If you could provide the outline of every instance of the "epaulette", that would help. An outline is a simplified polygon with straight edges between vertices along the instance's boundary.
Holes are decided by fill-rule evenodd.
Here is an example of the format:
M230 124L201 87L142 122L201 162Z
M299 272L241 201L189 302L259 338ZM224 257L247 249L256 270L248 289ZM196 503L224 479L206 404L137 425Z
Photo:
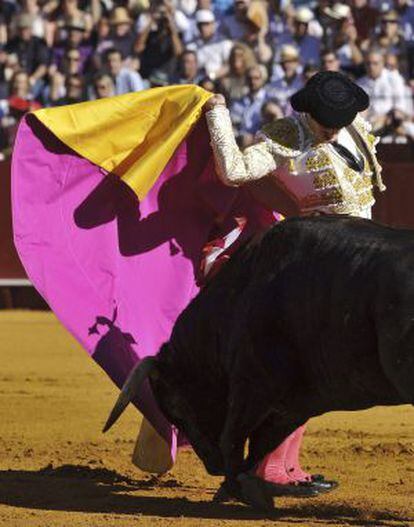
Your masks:
M262 134L273 142L272 149L278 154L289 157L295 157L300 154L303 148L303 140L301 130L297 121L289 117L286 117L264 125L261 130Z

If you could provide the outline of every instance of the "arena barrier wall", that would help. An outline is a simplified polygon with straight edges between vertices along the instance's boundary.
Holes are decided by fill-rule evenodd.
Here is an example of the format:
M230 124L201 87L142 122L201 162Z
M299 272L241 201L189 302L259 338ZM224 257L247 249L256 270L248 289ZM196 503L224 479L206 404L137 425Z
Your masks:
M10 187L10 160L0 161L0 286L23 286L30 285L13 243L11 212Z

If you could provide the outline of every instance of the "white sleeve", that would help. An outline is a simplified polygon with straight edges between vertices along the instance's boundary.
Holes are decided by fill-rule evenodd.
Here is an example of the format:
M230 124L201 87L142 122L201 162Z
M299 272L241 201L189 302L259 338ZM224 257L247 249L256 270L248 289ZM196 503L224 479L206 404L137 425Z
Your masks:
M206 117L211 139L211 144L213 151L218 175L222 182L230 186L239 186L250 181L259 179L273 172L277 167L277 162L275 157L269 150L268 141L263 141L246 148L242 153L236 143L228 109L224 106L218 105L206 113Z

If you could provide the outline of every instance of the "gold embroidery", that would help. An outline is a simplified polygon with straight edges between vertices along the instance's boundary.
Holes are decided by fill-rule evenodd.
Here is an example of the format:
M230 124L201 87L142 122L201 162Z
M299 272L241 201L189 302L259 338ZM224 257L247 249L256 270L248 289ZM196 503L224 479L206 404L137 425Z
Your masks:
M372 127L362 116L358 114L353 122L350 127L354 129L360 137L368 151L371 159L372 168L375 174L375 183L381 192L387 189L383 183L381 175L382 169L376 157L376 145L380 139L371 133Z
M321 149L317 149L314 153L310 153L306 160L306 167L307 171L311 171L311 172L320 170L327 167L331 165L330 159L326 152Z
M297 150L301 148L298 126L291 118L282 118L266 125L262 128L262 132L269 138L280 146L290 149Z
M328 188L326 187L338 186L339 182L335 173L333 169L329 169L322 172L318 173L314 176L314 188L318 190Z
M329 157L326 152L320 151L317 155L310 157L306 160L306 168L310 171L315 170L327 164L329 167L316 173L313 179L313 185L316 192L311 195L306 197L303 202L304 208L310 210L313 208L323 207L336 214L354 214L358 215L362 210L374 203L372 175L368 163L365 163L366 170L361 173L354 171L341 160L342 169L340 173L335 170Z

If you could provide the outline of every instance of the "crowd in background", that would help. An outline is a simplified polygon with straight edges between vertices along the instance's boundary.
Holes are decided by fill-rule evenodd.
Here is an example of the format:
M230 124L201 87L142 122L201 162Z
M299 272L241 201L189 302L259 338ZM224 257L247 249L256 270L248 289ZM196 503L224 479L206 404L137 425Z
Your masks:
M414 9L409 0L354 0L345 4L329 1L225 0L0 0L0 149L5 156L11 149L19 120L25 112L43 107L58 106L171 84L195 83L211 91L223 93L227 100L238 142L243 147L249 145L262 124L292 113L288 98L319 70L342 71L358 82L369 94L372 103L366 115L376 134L386 141L406 142L414 140L413 90L414 86Z

